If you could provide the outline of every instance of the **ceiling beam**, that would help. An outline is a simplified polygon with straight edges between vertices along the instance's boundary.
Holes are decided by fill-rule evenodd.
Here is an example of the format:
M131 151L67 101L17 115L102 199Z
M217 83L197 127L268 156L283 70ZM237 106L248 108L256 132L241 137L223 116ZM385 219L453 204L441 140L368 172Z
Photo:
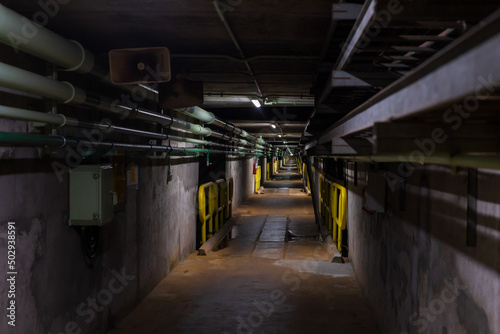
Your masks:
M431 58L410 74L396 82L337 122L316 141L311 142L306 145L306 150L318 143L330 142L334 137L343 137L372 127L375 123L404 118L426 112L440 110L445 112L456 103L463 103L474 97L478 99L477 95L478 89L484 94L500 88L500 64L496 58L500 52L500 9L476 27Z
M426 155L431 155L435 153L450 153L454 154L463 153L491 153L500 152L500 125L496 124L476 123L465 123L456 129L454 129L452 124L434 123L401 123L376 123L374 126L374 137L375 141L374 150L374 154L385 154L401 152L408 152L417 151Z

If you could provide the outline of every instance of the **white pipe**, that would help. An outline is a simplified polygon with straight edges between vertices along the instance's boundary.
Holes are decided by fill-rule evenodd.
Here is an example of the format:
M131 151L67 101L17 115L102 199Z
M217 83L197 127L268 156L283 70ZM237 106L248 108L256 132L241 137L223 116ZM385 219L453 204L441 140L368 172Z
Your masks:
M215 118L214 114L196 106L192 107L183 108L173 109L186 115L194 118L206 124L210 124L214 122Z
M56 100L60 102L67 103L73 102L78 103L84 103L86 98L85 92L67 82L61 82L47 78L43 76L0 62L0 85L6 87L37 95Z
M47 29L19 14L0 4L0 42L13 47L16 53L20 50L57 65L68 71L75 71L81 73L89 73L110 84L111 84L107 64L98 65L95 61L95 56L89 51L82 46L79 42L67 39ZM148 100L156 101L158 92L151 88L145 85L138 85L143 88L143 93ZM131 91L136 86L128 85L120 85L120 87L127 91Z
M0 4L0 41L5 44L12 46L16 51L20 50L49 61L66 69L86 73L91 71L94 67L94 58L92 54L86 50L77 42L68 40L35 23L30 20Z

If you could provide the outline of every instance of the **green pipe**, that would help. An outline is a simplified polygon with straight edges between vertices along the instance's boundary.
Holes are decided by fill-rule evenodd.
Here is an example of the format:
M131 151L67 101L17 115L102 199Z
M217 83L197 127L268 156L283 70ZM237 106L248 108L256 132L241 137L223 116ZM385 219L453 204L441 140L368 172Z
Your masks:
M173 109L186 115L194 118L206 124L211 124L214 122L215 118L214 114L196 106L192 107L184 108Z
M156 145L149 145L133 144L110 142L95 142L60 136L51 136L32 134L4 132L0 132L0 146L32 146L36 147L45 146L60 148L68 146L73 147L80 147L102 149L108 150L117 149L128 151L151 152L165 152L173 156L197 156L208 153L221 154L229 154L234 153L225 151L194 148L184 148Z

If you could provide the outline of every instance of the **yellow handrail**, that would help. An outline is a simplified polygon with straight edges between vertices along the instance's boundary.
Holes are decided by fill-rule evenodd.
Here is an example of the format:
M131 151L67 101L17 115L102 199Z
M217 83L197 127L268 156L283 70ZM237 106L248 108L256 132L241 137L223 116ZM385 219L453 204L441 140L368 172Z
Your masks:
M256 173L254 177L255 185L255 192L256 194L261 185L261 177L262 175L261 166L258 166L257 169Z
M201 243L205 243L207 239L207 221L208 223L208 238L212 237L213 231L213 222L216 208L217 192L217 185L213 182L203 184L199 188L198 198L199 208L199 218L202 224L202 228Z
M231 177L225 179L221 179L214 182L206 183L200 186L198 194L199 214L199 218L202 224L201 231L201 244L205 243L219 228L221 228L227 219L231 218L232 214L233 191L234 185L233 178Z
M332 186L330 196L330 204L333 221L332 232L332 237L337 243L339 251L341 251L342 237L342 231L346 229L346 222L347 200L347 192L346 188L337 183L333 183Z

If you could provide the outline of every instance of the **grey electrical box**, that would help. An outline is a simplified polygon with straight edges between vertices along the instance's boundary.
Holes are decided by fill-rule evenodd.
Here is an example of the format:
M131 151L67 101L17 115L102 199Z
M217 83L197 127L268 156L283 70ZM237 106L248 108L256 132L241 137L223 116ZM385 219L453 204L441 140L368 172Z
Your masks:
M113 218L114 213L113 196L113 169L111 165L82 165L70 170L70 194L69 198L70 204L70 213L69 226L101 226L110 222Z

